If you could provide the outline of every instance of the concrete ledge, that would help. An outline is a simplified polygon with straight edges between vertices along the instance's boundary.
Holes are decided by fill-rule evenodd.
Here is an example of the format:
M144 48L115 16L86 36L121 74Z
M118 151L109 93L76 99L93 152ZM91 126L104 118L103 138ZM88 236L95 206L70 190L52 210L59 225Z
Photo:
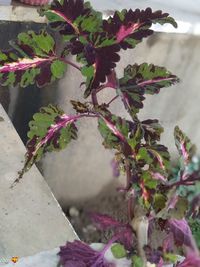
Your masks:
M0 4L0 20L11 21L19 21L30 22L30 21L38 23L46 23L47 21L45 17L42 17L38 15L37 8L39 7L32 7L32 6L17 4L19 5L8 5L10 6L1 5L1 2Z
M25 175L21 182L12 189L9 188L17 176L18 171L22 168L25 150L24 146L8 117L0 104L0 148L0 207L0 258L4 257L8 258L14 256L20 256L18 257L32 255L38 252L54 248L64 244L68 240L72 240L78 237L67 219L64 215L58 203L38 170L35 166Z

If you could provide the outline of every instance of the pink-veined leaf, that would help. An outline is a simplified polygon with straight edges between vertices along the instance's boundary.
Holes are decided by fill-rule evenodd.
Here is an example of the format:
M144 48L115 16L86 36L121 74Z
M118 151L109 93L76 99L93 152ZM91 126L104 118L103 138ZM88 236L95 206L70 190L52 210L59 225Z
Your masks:
M103 145L107 148L112 149L112 148L117 149L117 150L122 149L125 154L128 155L132 154L132 149L128 142L129 134L134 126L134 124L130 121L123 119L112 114L108 112L105 112L105 114L101 113L98 121L99 123L98 128L100 133L104 139Z
M125 106L133 115L137 113L143 106L143 101L145 98L145 94L158 94L161 88L168 87L174 84L180 80L164 68L162 67L156 66L152 64L142 63L144 64L137 65L139 64L129 65L124 69L124 75L119 81L119 88L117 91L119 95L120 95Z
M93 32L97 32L102 25L102 13L94 10L88 2L84 3L84 0L67 0L59 1L55 0L51 5L50 8L42 10L42 14L43 14L48 18L50 25L53 29L59 30L60 34L69 40L75 36L81 35Z
M182 132L178 126L176 126L174 130L175 143L180 155L182 158L185 164L188 164L190 160L191 160L194 155L196 151L196 149L195 145L192 144L190 140L186 135L186 134Z
M91 212L90 217L94 225L99 229L104 231L107 230L113 230L114 236L115 236L119 237L117 238L118 242L124 245L124 246L127 250L131 250L133 248L134 240L134 236L133 231L130 225L122 222L118 221L112 217L108 215L97 213L92 213Z
M144 37L148 37L149 35L153 34L153 30L150 29L153 23L158 23L162 25L168 23L177 28L177 24L173 18L169 17L169 13L163 13L159 10L154 12L153 13L150 7L145 10L141 10L137 9L133 11L134 10L127 10L125 9L120 12L116 11L113 16L108 19L103 21L103 30L109 34L109 36L114 36L118 44L124 49L130 48L134 48L139 42L141 42Z
M143 147L139 148L137 155L137 160L144 163L144 165L146 164L150 165L150 171L157 172L161 171L161 175L168 170L170 162L170 155L168 151L167 147L164 146L159 144L154 144L150 146L148 145L144 145Z
M91 266L98 267L115 267L105 259L105 253L110 246L107 247L107 244L104 249L100 251L96 251L93 249L87 244L83 242L76 240L73 242L66 242L68 243L64 246L60 246L60 251L58 254L60 257L60 261L62 265L62 266L69 267L87 267Z
M11 43L14 49L4 52L0 52L0 84L6 86L11 85L25 87L32 84L36 83L40 87L50 83L57 79L62 77L64 73L66 68L66 64L56 55L55 48L55 42L52 36L43 30L39 34L32 31L25 33L20 33L16 41Z
M92 212L91 214L90 212L90 217L92 221L98 229L104 230L118 227L122 226L122 223L118 221L112 217L108 215Z
M26 146L27 150L25 157L25 162L24 167L20 173L19 178L14 182L18 182L22 177L24 173L30 169L32 165L40 160L43 155L47 152L55 151L59 151L63 149L68 145L70 141L77 138L77 129L75 125L76 120L84 116L84 114L76 115L66 115L62 110L55 106L49 104L49 106L41 108L40 112L35 114L32 121L29 122L30 129L28 133L28 141Z

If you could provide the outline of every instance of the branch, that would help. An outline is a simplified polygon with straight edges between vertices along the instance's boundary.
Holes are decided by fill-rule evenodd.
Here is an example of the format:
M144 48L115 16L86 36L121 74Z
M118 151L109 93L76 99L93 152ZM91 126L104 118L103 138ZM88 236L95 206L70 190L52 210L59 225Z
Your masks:
M106 105L108 107L110 107L108 106L120 96L118 95L117 95L109 101Z
M72 62L66 59L60 58L58 59L61 60L63 62L72 66L78 70L81 71L81 68L79 66Z
M168 189L172 189L173 187L186 186L190 186L195 184L195 182L200 181L200 174L199 172L195 172L189 176L187 177L189 178L184 177L184 173L181 177L180 180L170 184L163 186Z

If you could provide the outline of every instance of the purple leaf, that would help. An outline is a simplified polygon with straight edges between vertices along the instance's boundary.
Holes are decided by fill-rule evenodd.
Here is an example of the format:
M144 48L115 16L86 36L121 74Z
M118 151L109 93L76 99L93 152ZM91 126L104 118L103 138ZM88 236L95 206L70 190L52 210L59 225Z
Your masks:
M110 263L107 262L104 257L106 251L109 247L105 246L103 250L99 251L94 250L87 244L77 240L73 241L75 242L67 242L66 246L61 246L60 248L60 252L57 254L60 256L60 260L61 264L65 267L114 267L114 265Z
M200 267L200 259L199 255L198 255L194 253L191 253L188 255L187 256L183 262L177 265L177 267Z
M170 219L168 222L170 229L170 230L173 234L176 244L180 246L185 245L193 249L195 248L194 245L194 243L191 231L189 226L186 220L184 219L179 220L175 219Z
M128 11L124 9L120 12L116 11L113 16L108 19L103 21L103 27L104 31L108 33L110 37L111 36L116 38L116 42L120 44L120 46L124 49L130 48L134 48L138 43L142 41L143 38L149 36L154 32L150 28L152 25L152 23L158 23L162 24L169 23L176 27L177 25L173 18L169 17L169 14L165 13L161 11L152 12L151 8L147 8L146 10L141 10L137 9L134 11L130 9Z
M118 54L120 47L117 45L113 45L105 47L96 48L90 44L90 45L86 46L85 48L85 52L84 54L86 58L88 63L84 68L93 68L93 75L87 77L87 88L85 92L85 97L88 97L93 89L97 88L100 84L106 82L106 77L110 75L115 67L116 67L116 63L120 61L120 57ZM87 52L87 57L86 54L86 50Z
M91 213L90 216L92 221L97 228L101 230L107 230L112 229L114 233L114 236L117 236L118 243L119 242L124 245L127 250L131 250L133 248L134 238L133 232L131 226L128 224L120 222L111 217L111 216L98 213Z
M92 32L96 32L102 23L102 14L99 12L93 10L90 5L82 0L64 0L62 3L56 0L52 4L50 10L44 10L43 14L45 14L49 20L50 26L54 29L59 30L62 35L67 36L72 39L74 35L86 34Z
M122 223L116 220L115 219L108 215L97 213L92 213L91 212L90 217L92 221L98 229L104 230L122 226Z

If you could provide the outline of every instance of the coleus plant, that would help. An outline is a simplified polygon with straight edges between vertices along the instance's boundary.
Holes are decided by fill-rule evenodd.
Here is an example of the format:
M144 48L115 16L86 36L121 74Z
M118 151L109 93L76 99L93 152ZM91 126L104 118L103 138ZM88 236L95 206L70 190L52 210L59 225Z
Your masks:
M163 128L157 119L139 120L138 113L142 108L146 95L158 94L160 90L179 82L178 77L162 67L146 63L140 64L134 63L125 67L123 77L118 77L115 70L120 58L119 51L135 48L143 39L153 34L152 24L170 24L177 28L175 20L166 13L159 11L154 12L149 8L142 10L127 10L117 11L107 19L103 18L102 13L94 10L89 3L82 0L57 0L41 9L40 13L48 19L50 28L60 34L59 42L62 42L62 51L57 49L57 40L44 29L39 32L28 31L18 35L17 40L10 42L10 50L0 52L0 83L4 86L18 86L25 87L34 83L41 87L62 78L68 65L72 66L82 74L83 80L85 102L73 99L71 103L75 112L69 115L57 106L50 105L43 108L33 116L28 134L27 150L24 167L14 184L20 180L25 172L29 170L33 164L40 160L46 152L63 150L73 140L77 139L78 133L78 121L84 118L98 120L98 129L102 137L105 148L115 150L115 157L113 163L115 175L122 173L126 175L126 184L117 191L125 193L127 205L127 223L122 222L108 215L95 213L91 215L92 220L97 227L103 230L112 230L113 236L101 251L97 251L81 241L68 242L65 246L61 247L59 255L63 266L85 267L89 266L98 267L115 266L115 262L109 263L104 256L106 252L110 247L115 258L126 258L127 266L154 266L161 267L168 263L173 263L176 267L191 266L200 266L199 254L188 223L188 214L197 214L196 209L192 212L187 198L182 196L179 189L183 186L189 186L200 180L199 170L190 170L189 166L195 153L195 147L187 136L176 126L174 132L175 141L181 161L181 167L176 178L172 175L170 165L170 156L167 147L159 143ZM111 113L109 108L116 99L120 99L123 103L129 119ZM98 97L101 91L112 88L116 96L107 103L100 103ZM155 233L162 233L159 245L154 241ZM178 260L177 254L184 255L185 259L181 264ZM69 55L73 55L73 61L69 60Z

